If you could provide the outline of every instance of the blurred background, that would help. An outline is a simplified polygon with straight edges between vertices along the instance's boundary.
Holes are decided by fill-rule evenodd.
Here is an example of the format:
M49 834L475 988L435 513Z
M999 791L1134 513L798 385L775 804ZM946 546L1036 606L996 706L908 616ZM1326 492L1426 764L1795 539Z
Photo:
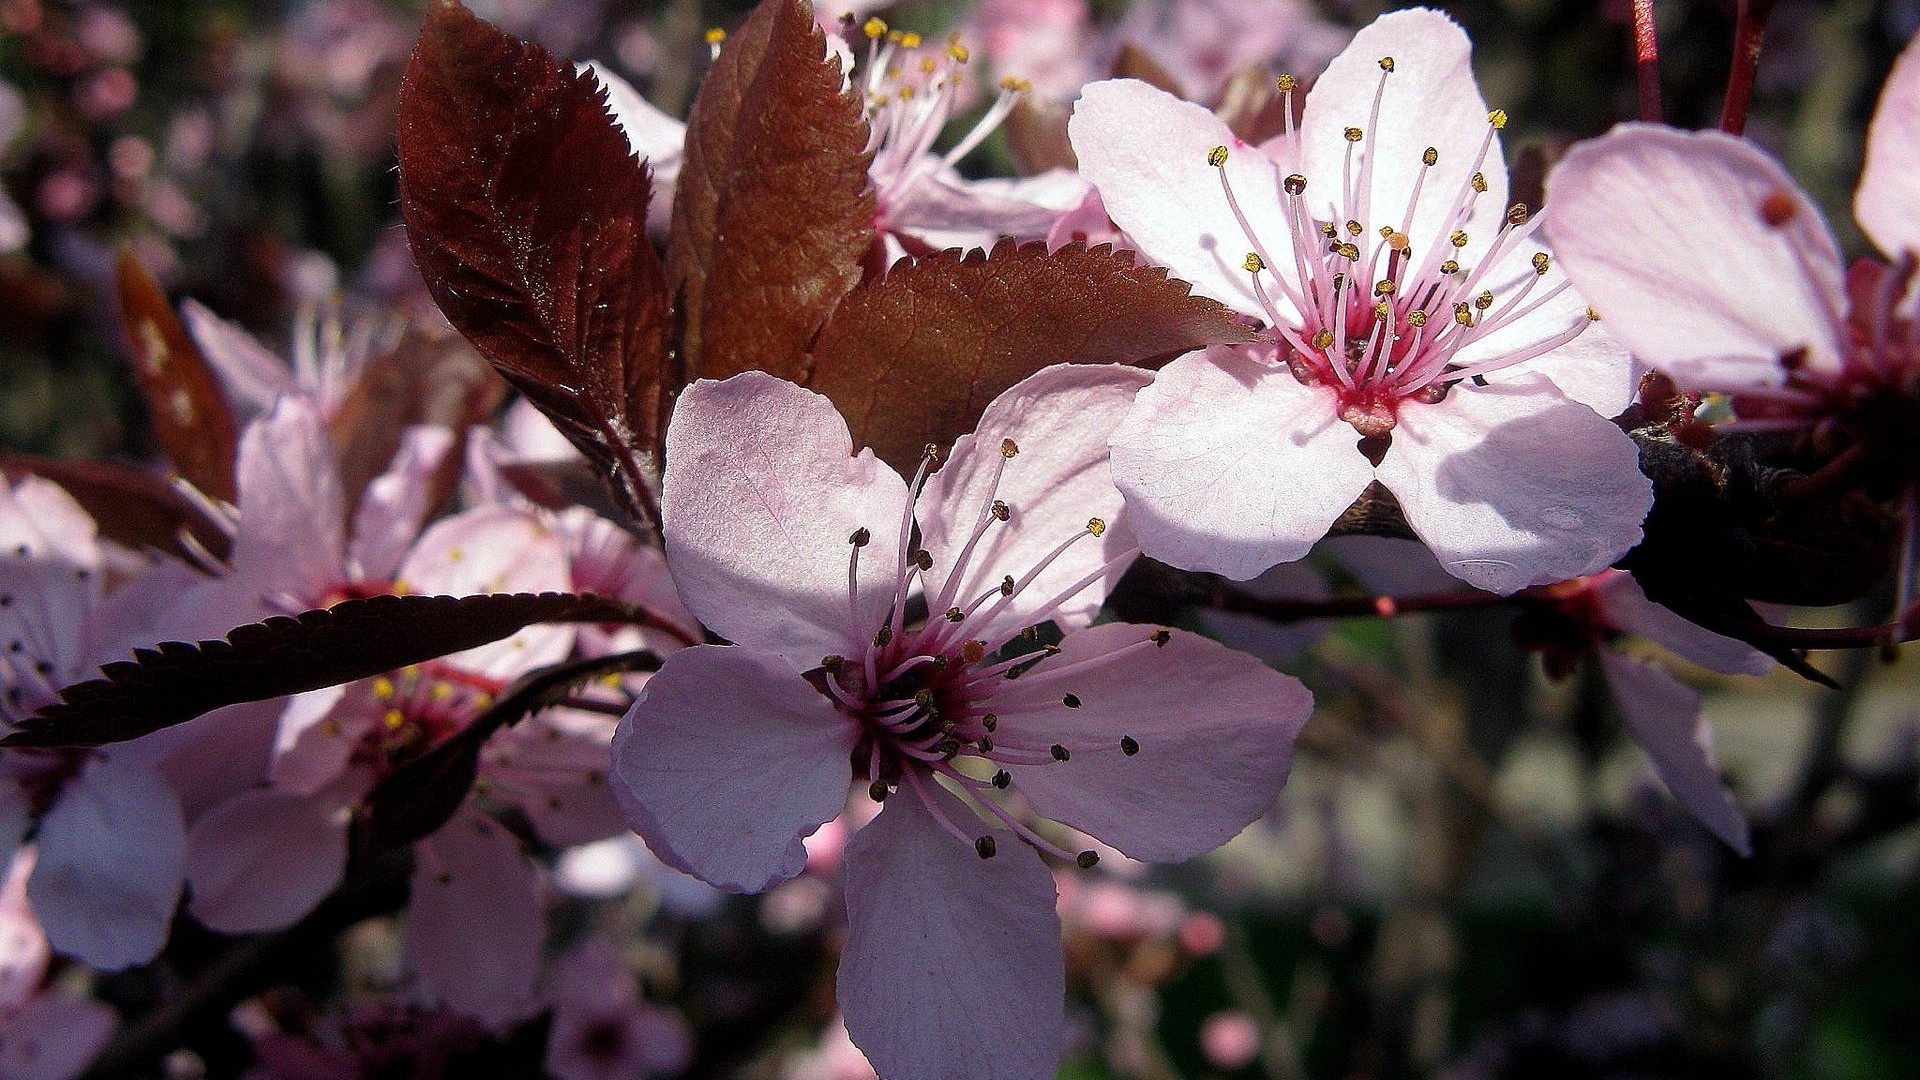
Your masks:
M1303 739L1293 779L1270 815L1212 858L1153 870L1109 858L1096 873L1062 872L1072 1026L1067 1077L1904 1078L1920 1074L1920 698L1914 660L1860 651L1814 657L1843 687L1827 691L1787 673L1740 681L1675 667L1704 697L1725 771L1755 827L1755 857L1740 858L1679 811L1628 739L1592 664L1551 681L1501 611L1318 623L1288 632L1185 612L1181 622L1269 655L1308 681L1322 705ZM0 0L0 449L144 463L155 457L114 311L112 262L127 247L171 290L245 326L277 352L332 325L437 327L396 224L393 99L424 5L376 0L169 3ZM686 1076L857 1077L871 1074L834 1026L832 974L839 933L836 836L821 835L810 872L760 898L719 897L619 842L557 860L560 926L613 932L650 998L683 1014L694 1033ZM923 34L959 30L994 74L1016 74L1066 101L1131 39L1202 101L1245 64L1292 65L1305 78L1385 4L1323 2L987 2L862 5ZM1916 0L1781 1L1774 6L1748 128L1825 207L1847 252L1868 253L1849 213L1865 125L1889 65L1920 23ZM1513 115L1506 142L1521 188L1571 143L1637 115L1628 1L1490 0L1443 6L1468 28L1485 97ZM710 56L703 32L738 20L745 3L479 0L470 6L508 31L622 75L669 116L682 116ZM1664 0L1656 5L1666 119L1683 127L1713 126L1720 112L1737 11L1731 0ZM391 930L374 919L290 967L286 989L249 1004L256 1025L347 1008L391 968ZM1277 590L1373 589L1379 553L1359 561L1329 554ZM1013 171L1003 131L966 162L980 175ZM519 1075L511 1047L446 1075ZM129 1010L162 990L144 973L108 987ZM176 1062L183 1075L221 1072L217 1040ZM1871 602L1858 611L1800 612L1801 621L1877 622Z

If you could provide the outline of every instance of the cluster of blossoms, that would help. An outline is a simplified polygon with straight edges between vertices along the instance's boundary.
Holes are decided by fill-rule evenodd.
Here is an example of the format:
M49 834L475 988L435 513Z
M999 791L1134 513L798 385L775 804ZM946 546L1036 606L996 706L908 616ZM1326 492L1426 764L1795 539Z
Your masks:
M404 424L372 469L348 462L357 405L385 339L324 325L303 336L291 368L196 304L183 317L241 422L229 496L176 486L207 530L171 555L119 541L57 482L26 474L0 481L0 720L24 730L70 686L137 648L381 596L573 593L622 601L644 616L622 624L539 623L470 649L352 681L238 705L111 747L0 750L0 831L8 962L0 1008L0 1056L28 1032L62 1032L42 1075L73 1075L105 1040L112 1022L49 976L53 953L106 972L152 961L181 910L223 935L279 931L311 917L353 877L368 810L413 763L479 729L529 673L646 654L658 671L611 670L488 735L459 806L407 843L407 1003L368 1008L301 1039L256 1016L262 1075L345 1076L469 1052L487 1036L550 1009L546 1069L557 1077L655 1075L683 1067L689 1039L676 1015L644 1001L615 946L589 933L542 976L549 897L541 856L637 834L659 862L727 892L760 892L801 875L835 833L847 924L836 994L847 1037L887 1079L1050 1076L1062 1053L1067 972L1061 928L1097 924L1097 883L1055 876L1111 858L1174 863L1213 851L1274 807L1314 701L1302 682L1214 635L1101 618L1109 594L1141 559L1245 582L1307 557L1363 505L1385 508L1457 584L1530 605L1520 636L1557 677L1594 661L1658 775L1686 809L1735 850L1751 846L1745 818L1720 781L1697 695L1669 673L1612 647L1630 633L1721 673L1764 674L1772 658L1656 604L1619 563L1640 541L1656 488L1622 424L1645 366L1731 400L1731 428L1803 434L1837 475L1903 507L1898 599L1907 611L1920 515L1920 354L1914 281L1920 258L1920 52L1904 56L1880 102L1857 212L1891 262L1847 271L1813 204L1770 159L1740 139L1632 124L1572 151L1548 180L1546 208L1510 201L1500 112L1480 96L1464 32L1443 13L1418 8L1382 16L1332 57L1309 91L1279 76L1276 132L1245 139L1220 95L1239 53L1190 57L1178 80L1205 105L1137 79L1070 79L1072 168L979 181L958 168L1034 90L1010 75L983 101L968 46L850 17L814 40L864 108L874 279L950 248L1099 234L1228 308L1243 340L1186 352L1159 368L1075 362L1042 367L993 397L952 446L928 445L907 476L862 446L830 398L760 370L678 385L657 473L658 543L542 486L541 467L574 452L525 401L498 424ZM686 127L598 69L612 121L653 171L655 236L681 183ZM1149 933L1197 956L1219 946L1218 925L1189 916ZM1251 1060L1237 1013L1219 1024L1219 1061ZM945 150L935 145L967 107L980 119Z

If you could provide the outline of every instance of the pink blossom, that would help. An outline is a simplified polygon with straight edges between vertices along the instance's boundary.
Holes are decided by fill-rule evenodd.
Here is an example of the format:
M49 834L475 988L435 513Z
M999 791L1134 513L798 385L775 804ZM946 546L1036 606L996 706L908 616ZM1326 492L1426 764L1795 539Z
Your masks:
M1147 553L1175 565L1245 579L1278 562L1298 560L1368 486L1377 481L1396 498L1411 527L1457 578L1498 593L1600 570L1636 542L1652 495L1631 440L1604 418L1624 408L1632 390L1628 357L1604 334L1533 236L1543 217L1522 206L1508 207L1498 133L1506 114L1488 110L1471 76L1468 39L1445 15L1419 9L1383 15L1334 60L1308 97L1300 126L1257 148L1238 141L1211 112L1129 79L1089 85L1069 126L1080 162L1117 224L1150 256L1210 295L1267 324L1262 346L1189 354L1166 367L1113 435L1114 470Z
M1920 422L1920 296L1912 288L1920 253L1920 120L1920 44L1910 44L1894 66L1869 129L1865 166L1855 200L1856 219L1893 265L1858 264L1849 273L1821 212L1779 164L1748 142L1715 132L1684 132L1655 125L1627 124L1573 149L1550 177L1555 242L1570 273L1634 354L1691 389L1731 393L1738 426L1836 436L1903 495L1908 543L1901 565L1898 600L1903 611L1914 592L1915 535L1920 532L1920 477L1914 468L1912 433Z
M608 938L592 937L578 943L554 963L550 993L554 1006L544 1065L554 1080L638 1080L677 1073L688 1065L692 1052L691 1033L678 1014L640 1000L632 976L623 965L618 946Z
M735 646L700 646L675 653L647 685L615 735L615 789L629 821L663 860L732 891L758 891L805 868L804 838L840 813L854 779L886 808L845 845L849 932L838 983L849 1030L882 1074L904 1076L1047 1075L1057 1064L1064 987L1052 877L1036 852L1076 859L1029 827L1023 809L1091 831L1132 857L1178 861L1220 845L1271 805L1311 699L1296 681L1193 634L1113 623L1088 627L1108 588L1136 555L1105 467L1105 436L1146 375L1123 367L1047 368L998 397L937 473L927 457L911 484L863 450L827 399L758 372L693 384L680 398L669 430L662 506L669 563L690 609ZM1066 632L1057 647L1035 645L1029 627L1051 620ZM915 626L906 609L917 594L933 617Z
M98 1053L116 1026L115 1012L104 1004L41 986L47 975L50 956L45 935L26 897L27 883L35 868L36 850L27 846L14 855L0 890L0 1080L67 1080L80 1074Z

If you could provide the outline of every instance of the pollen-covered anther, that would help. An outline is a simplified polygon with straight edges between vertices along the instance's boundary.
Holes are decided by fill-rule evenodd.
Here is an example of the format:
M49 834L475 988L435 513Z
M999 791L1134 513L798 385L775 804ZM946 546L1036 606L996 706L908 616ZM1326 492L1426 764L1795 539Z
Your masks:
M1062 704L1066 707L1072 709L1077 709L1082 707L1082 701L1076 694L1068 693L1062 697Z
M396 686L390 678L382 676L375 679L372 688L376 699L383 701L391 700L396 695Z
M1098 863L1099 857L1097 852L1090 849L1081 851L1076 857L1075 862L1080 869L1091 869Z
M1296 173L1287 176L1283 181L1283 188L1289 196L1301 196L1307 188L1307 179L1304 175Z
M1390 296L1395 292L1396 288L1395 282L1390 279L1383 279L1375 283L1373 292L1377 296Z
M1119 742L1119 746L1124 756L1133 756L1139 753L1140 746L1137 740L1131 736L1122 736Z
M1323 222L1318 227L1322 235L1330 239L1337 237L1338 233L1336 226L1331 222Z
M1266 265L1257 253L1248 251L1243 262L1243 268L1250 273L1257 273L1266 269Z
M822 658L821 668L830 674L838 674L844 669L845 661L843 656L836 654L828 654Z
M948 622L957 623L964 621L965 617L965 613L960 607L950 607L944 614Z
M1031 91L1032 85L1029 80L1012 76L1004 76L999 81L999 86L1003 90L1015 93L1025 93Z
M1548 272L1551 264L1550 256L1544 252L1536 252L1532 258L1531 263L1537 274L1544 275Z
M1470 179L1470 183L1473 189L1477 193L1484 193L1488 191L1489 187L1488 182L1484 174L1480 172L1475 172Z
M914 49L919 47L923 41L921 34L916 31L907 31L900 34L899 43L907 49Z
M1390 302L1383 300L1375 304L1373 311L1374 318L1378 321L1385 321L1391 317L1392 313L1392 308Z
M1071 756L1070 751L1064 745L1055 743L1050 747L1049 752L1053 759L1060 762L1065 762L1069 760Z
M1484 290L1474 298L1474 305L1476 309L1484 311L1490 308L1495 302L1495 298L1492 292Z
M957 63L962 64L968 63L970 59L970 50L964 45L957 41L949 42L947 52L948 56Z
M727 36L726 29L719 27L712 27L704 32L704 42L710 46L717 46L723 43Z
M1428 320L1428 313L1424 310L1420 309L1416 309L1408 313L1407 320L1410 325L1416 327L1421 327L1425 326Z
M996 771L991 780L992 785L996 788L1004 791L1010 787L1012 780L1011 774L1003 769Z
M1495 129L1503 129L1506 125L1509 119L1508 115L1504 110L1498 109L1494 109L1488 113L1487 120Z
M935 703L935 696L933 690L926 688L922 688L915 691L913 698L915 705L922 709L931 709Z
M1386 56L1379 59L1378 64L1382 71L1391 73L1395 70L1395 62L1393 56Z
M1097 538L1103 535L1107 528L1107 524L1103 518L1094 517L1089 519L1085 530L1091 535Z
M1436 165L1438 160L1438 155L1437 148L1433 147L1428 147L1423 151L1422 158L1423 164L1430 167Z
M1294 76L1290 74L1279 74L1276 79L1276 89L1283 94L1290 93L1296 88L1297 82Z
M885 21L877 17L871 17L863 24L862 31L868 38L876 40L885 36L889 30Z
M1013 596L1016 590L1016 583L1014 578L1010 575L1004 576L999 590L1003 596L1008 597Z
M1351 143L1357 143L1363 140L1364 134L1363 129L1356 127L1346 127L1343 133L1346 140Z
M1440 265L1440 272L1444 275L1452 275L1458 273L1461 269L1458 262L1454 260L1447 260Z
M892 640L892 630L890 626L881 626L874 636L874 647L886 647Z
M1003 438L999 448L1003 458L1010 459L1016 456L1019 452L1019 447L1013 439L1009 438Z
M964 662L970 665L979 664L984 658L986 653L985 642L978 640L969 640L962 645L961 652L961 657Z
M1456 248L1464 248L1470 239L1469 234L1463 230L1455 230L1449 237L1450 244Z
M1471 327L1474 323L1474 319L1470 305L1464 302L1454 303L1454 313L1455 321L1463 325Z
M923 571L931 571L933 564L933 559L930 552L925 549L919 549L910 554L910 561L918 568Z
M1586 310L1586 315L1590 322L1596 322L1601 321L1601 315L1594 309L1590 307Z
M997 848L995 838L989 835L984 835L976 839L974 846L979 857L983 859L991 858L996 854Z
M859 527L850 534L849 543L856 548L867 546L871 540L871 531L865 527Z
M990 512L994 518L1002 522L1010 520L1011 513L1009 505L1004 501L996 499L991 505Z
M1330 330L1323 328L1315 333L1312 342L1315 348L1323 350L1331 347L1334 341L1334 335Z
M1364 231L1364 226L1358 221L1349 219L1345 224L1346 230L1350 236L1357 237L1361 235Z
M1524 225L1531 215L1531 209L1524 203L1516 202L1509 207L1506 214L1506 218L1510 225Z
M1209 165L1216 168L1223 168L1229 158L1229 149L1224 145L1217 145L1208 150L1207 159Z
M1356 262L1360 255L1358 246L1350 242L1342 242L1335 245L1332 250L1341 257Z
M987 713L982 716L981 723L985 731L989 732L993 732L997 729L998 719L997 715L993 713Z

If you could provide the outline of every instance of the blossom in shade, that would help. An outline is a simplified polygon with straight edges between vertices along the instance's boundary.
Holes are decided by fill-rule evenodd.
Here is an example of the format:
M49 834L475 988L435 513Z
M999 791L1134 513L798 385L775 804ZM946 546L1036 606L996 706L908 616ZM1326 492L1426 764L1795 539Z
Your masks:
M1514 628L1522 645L1540 654L1549 676L1566 677L1582 659L1597 662L1634 741L1645 751L1661 781L1688 812L1737 852L1750 854L1750 828L1734 798L1721 783L1713 751L1713 731L1702 716L1700 696L1666 670L1612 646L1623 633L1640 636L1696 664L1724 674L1763 675L1772 669L1775 661L1747 644L1702 629L1647 598L1630 573L1609 569L1599 574L1559 583L1541 590L1549 605L1528 611Z
M1194 634L1126 624L1088 625L1111 584L1137 555L1106 467L1106 435L1146 376L1130 368L1060 366L1043 370L998 397L938 471L930 451L910 482L862 450L828 400L760 372L693 384L681 397L669 428L662 506L668 563L689 610L734 644L677 651L645 687L614 737L614 788L630 823L664 861L731 891L756 891L799 873L808 862L804 838L841 813L852 781L885 806L844 848L849 934L837 985L849 1032L883 1076L1048 1076L1060 1053L1064 984L1053 878L1038 853L1090 866L1097 857L1057 846L1035 815L1087 831L1135 859L1182 860L1220 845L1269 807L1288 770L1291 744L1312 704L1299 682ZM1055 645L1035 627L1048 621L1064 633Z
M1910 44L1892 70L1869 128L1865 165L1855 200L1855 217L1891 263L1860 262L1848 269L1821 212L1778 163L1747 141L1715 132L1689 132L1633 122L1574 148L1549 177L1554 241L1569 273L1636 357L1666 372L1686 388L1731 394L1739 429L1797 431L1850 456L1871 487L1900 493L1907 534L1898 590L1902 608L1914 595L1915 534L1920 531L1920 476L1914 433L1920 430L1920 294L1913 289L1920 244L1920 44Z
M1089 85L1069 126L1081 166L1114 220L1149 258L1265 325L1261 345L1194 352L1166 366L1113 435L1113 467L1146 553L1179 566L1243 579L1304 554L1371 483L1379 482L1452 575L1498 593L1600 570L1636 542L1652 495L1632 441L1607 420L1631 400L1630 359L1595 322L1535 235L1543 215L1508 203L1498 134L1507 116L1486 106L1472 78L1466 35L1444 14L1418 9L1387 14L1362 31L1316 82L1299 124L1259 147L1240 142L1214 114L1132 79Z

